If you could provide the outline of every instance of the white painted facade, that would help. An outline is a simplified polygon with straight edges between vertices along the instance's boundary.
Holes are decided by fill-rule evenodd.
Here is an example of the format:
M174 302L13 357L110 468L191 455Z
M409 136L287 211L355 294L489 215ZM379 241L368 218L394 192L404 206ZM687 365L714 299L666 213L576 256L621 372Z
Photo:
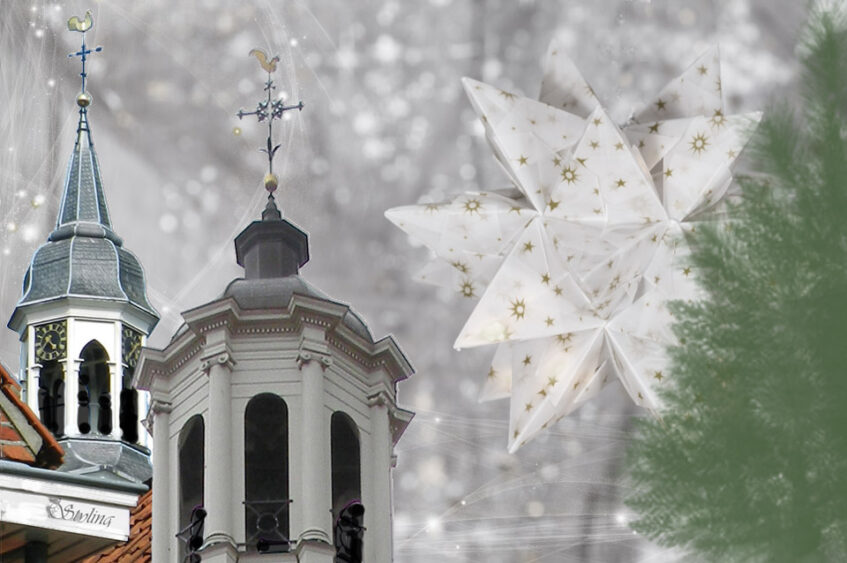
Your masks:
M62 299L29 306L22 310L20 337L22 349L21 379L25 402L33 412L39 413L38 394L41 365L36 359L35 344L35 327L53 321L67 321L67 350L65 358L60 360L64 373L64 438L88 437L121 440L119 399L123 380L127 367L122 361L122 329L126 325L142 334L142 343L146 343L149 332L158 319L122 302L84 298L67 297ZM78 427L78 402L77 398L80 367L82 363L81 354L84 347L95 340L105 349L108 359L110 394L112 398L112 421L110 434L103 436L94 429L88 434L81 433ZM137 410L139 414L137 443L149 449L151 445L149 436L142 424L142 417L149 407L149 395L139 391Z
M195 415L203 416L205 457L204 483L205 541L200 553L205 563L244 561L324 563L334 562L331 474L330 420L334 412L343 412L355 422L360 448L361 501L365 508L364 561L386 563L392 561L392 520L391 479L393 448L413 414L396 406L396 383L412 374L410 366L392 338L386 338L374 343L343 323L348 307L320 298L295 294L285 309L241 309L233 297L223 298L183 314L187 328L176 336L164 350L143 349L135 377L136 386L151 393L151 407L148 419L153 428L153 553L154 561L180 561L183 548L175 535L179 527L179 435L185 424ZM273 393L285 401L288 411L289 536L294 545L289 553L259 554L248 544L245 529L245 410L250 399L262 393Z

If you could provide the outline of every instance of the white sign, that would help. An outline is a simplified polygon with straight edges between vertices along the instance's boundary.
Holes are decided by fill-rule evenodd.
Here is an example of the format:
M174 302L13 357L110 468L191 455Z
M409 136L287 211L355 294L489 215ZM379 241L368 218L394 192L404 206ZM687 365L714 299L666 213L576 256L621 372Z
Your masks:
M118 506L81 501L76 498L49 496L28 491L0 489L0 520L7 522L91 536L108 538L125 541L129 534L129 507Z

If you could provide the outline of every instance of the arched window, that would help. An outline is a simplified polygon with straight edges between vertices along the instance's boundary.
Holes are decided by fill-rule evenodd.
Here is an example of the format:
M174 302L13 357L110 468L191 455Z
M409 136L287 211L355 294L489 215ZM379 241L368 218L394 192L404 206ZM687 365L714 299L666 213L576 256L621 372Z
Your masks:
M203 505L204 499L204 469L205 463L204 448L204 422L201 415L193 415L185 424L180 432L178 440L179 508L179 530L185 529L191 521L192 512L195 507Z
M254 545L262 539L264 543L285 542L289 537L288 413L285 401L277 395L265 393L254 397L249 401L245 413L245 452L244 463L245 485L245 527L247 544Z
M78 428L81 433L88 434L93 428L100 434L110 434L112 429L112 407L111 403L109 361L107 352L99 342L92 340L82 350L80 356L81 360L78 382Z
M332 478L332 505L333 515L336 519L343 508L353 501L361 501L361 468L359 434L355 422L346 414L342 412L334 412L331 418L331 456Z
M134 369L126 366L122 381L122 388L120 393L119 416L119 423L122 434L122 440L133 443L138 441L138 391L132 387L131 383Z
M55 360L43 361L40 372L38 394L38 399L40 419L44 424L54 435L59 436L64 435L64 371L61 363Z

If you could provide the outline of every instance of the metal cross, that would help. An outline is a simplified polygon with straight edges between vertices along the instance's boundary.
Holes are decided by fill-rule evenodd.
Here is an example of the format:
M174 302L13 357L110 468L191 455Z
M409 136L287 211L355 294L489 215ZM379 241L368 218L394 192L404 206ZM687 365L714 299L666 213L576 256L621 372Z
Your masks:
M82 33L82 45L78 52L69 54L68 58L76 56L81 57L82 67L80 75L82 79L82 85L81 92L85 94L85 84L87 75L86 70L86 61L88 55L102 51L102 47L98 46L92 50L87 48L85 42L85 33L93 27L93 19L89 10L82 20L75 16L69 19L68 24L69 30Z
M258 122L268 121L268 134L266 147L258 150L267 154L269 170L265 180L265 186L272 196L278 184L278 180L273 172L273 160L280 145L273 143L273 120L283 118L284 112L295 109L299 111L304 107L302 101L295 105L286 106L282 99L272 99L272 93L275 88L271 74L276 70L276 64L279 60L278 56L268 59L267 54L258 49L252 49L249 54L255 56L259 61L263 69L267 71L268 77L263 90L267 93L266 99L258 102L255 110L248 112L241 109L235 114L241 119L246 116L255 115Z

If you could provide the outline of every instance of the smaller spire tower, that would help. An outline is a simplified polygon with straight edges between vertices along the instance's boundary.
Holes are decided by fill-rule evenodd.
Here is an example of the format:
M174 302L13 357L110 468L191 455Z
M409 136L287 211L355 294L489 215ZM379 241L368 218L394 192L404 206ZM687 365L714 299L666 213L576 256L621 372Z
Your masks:
M122 239L113 231L88 115L93 98L86 90L88 56L102 51L102 47L89 48L84 39L94 23L90 11L83 18L71 17L67 28L82 35L81 48L70 56L81 60L81 89L76 98L79 116L75 144L69 161L55 227L45 243L36 250L24 276L22 295L7 325L18 334L22 344L22 375L28 405L58 439L65 451L65 463L59 470L139 482L148 480L152 472L146 434L137 415L147 404L130 383L140 349L160 317L147 299L143 270L137 258L124 247Z

